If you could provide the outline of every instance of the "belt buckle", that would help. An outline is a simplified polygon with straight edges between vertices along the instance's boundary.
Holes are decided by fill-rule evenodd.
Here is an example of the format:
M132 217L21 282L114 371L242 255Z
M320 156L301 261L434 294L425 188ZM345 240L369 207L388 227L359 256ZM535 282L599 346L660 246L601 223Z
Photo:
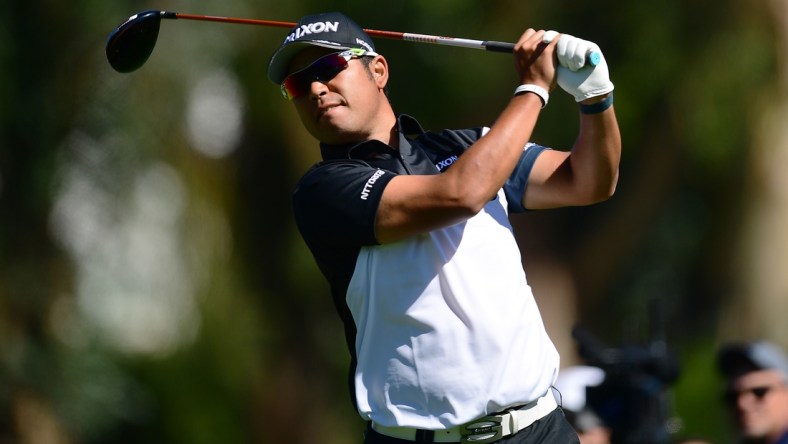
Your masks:
M499 440L503 437L502 418L499 416L487 416L466 424L460 427L461 443L467 443L482 444L494 442Z

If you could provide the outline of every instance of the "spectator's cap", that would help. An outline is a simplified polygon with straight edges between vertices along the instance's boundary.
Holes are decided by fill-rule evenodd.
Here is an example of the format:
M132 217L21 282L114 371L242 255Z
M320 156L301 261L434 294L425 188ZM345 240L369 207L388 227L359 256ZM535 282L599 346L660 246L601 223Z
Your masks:
M782 372L785 377L788 378L788 359L782 349L777 345L767 341L758 341L743 343L735 343L729 344L721 348L718 354L718 366L723 375L729 378L736 377L753 371L773 369Z
M291 30L280 47L274 52L269 61L268 76L271 81L279 85L285 79L288 67L293 57L308 45L332 48L338 51L356 48L374 52L375 48L371 38L358 24L340 12L330 12L304 16Z

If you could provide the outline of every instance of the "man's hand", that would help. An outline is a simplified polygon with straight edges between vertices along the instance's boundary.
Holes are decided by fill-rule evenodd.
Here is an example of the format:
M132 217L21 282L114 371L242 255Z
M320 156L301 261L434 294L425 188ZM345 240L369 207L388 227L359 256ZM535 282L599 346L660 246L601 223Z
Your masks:
M555 43L547 44L543 42L544 31L538 31L529 29L524 32L515 46L514 54L515 56L515 63L521 85L524 84L535 84L550 92L555 85L556 68L553 56L555 48Z
M558 85L565 91L573 96L577 102L610 93L615 88L609 77L608 67L599 47L595 43L577 38L567 34L561 34L556 47L556 53L559 63L556 74ZM590 66L586 64L586 57L591 51L599 54L599 60L596 66Z

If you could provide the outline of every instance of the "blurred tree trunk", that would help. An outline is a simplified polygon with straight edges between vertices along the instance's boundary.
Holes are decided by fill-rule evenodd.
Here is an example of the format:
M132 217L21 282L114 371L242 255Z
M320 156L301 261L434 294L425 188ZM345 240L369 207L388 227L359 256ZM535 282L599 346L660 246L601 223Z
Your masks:
M721 335L729 339L769 338L788 347L788 323L785 319L785 314L788 310L788 175L784 172L788 161L788 56L788 0L772 0L768 3L771 9L776 37L777 80L772 90L766 92L762 99L762 110L755 125L755 138L753 142L749 175L747 211L744 227L741 234L737 286L721 320Z
M0 80L0 210L0 442L39 443L69 443L69 439L46 388L54 380L60 364L48 331L47 315L53 296L67 293L71 284L69 266L49 235L47 225L57 146L67 127L69 115L74 105L73 87L77 82L59 57L66 53L65 44L80 22L55 5L39 8L32 3L13 1L5 4L0 17L0 60L4 68ZM68 63L76 64L80 59L73 56Z

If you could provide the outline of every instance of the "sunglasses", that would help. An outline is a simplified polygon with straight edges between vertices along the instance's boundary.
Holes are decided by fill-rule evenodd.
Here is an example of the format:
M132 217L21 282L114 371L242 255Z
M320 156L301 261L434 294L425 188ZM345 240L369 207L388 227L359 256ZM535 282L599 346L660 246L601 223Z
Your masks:
M739 391L735 390L730 390L726 391L723 397L725 402L730 405L735 405L738 401L739 397L748 394L752 394L759 402L775 387L771 386L763 386L761 387L755 387Z
M342 71L347 68L350 60L354 58L359 58L365 56L377 56L378 54L374 52L361 49L350 49L345 51L326 55L318 59L308 66L289 75L281 84L281 90L282 94L286 99L291 100L302 96L308 93L313 81L325 82L330 80Z

